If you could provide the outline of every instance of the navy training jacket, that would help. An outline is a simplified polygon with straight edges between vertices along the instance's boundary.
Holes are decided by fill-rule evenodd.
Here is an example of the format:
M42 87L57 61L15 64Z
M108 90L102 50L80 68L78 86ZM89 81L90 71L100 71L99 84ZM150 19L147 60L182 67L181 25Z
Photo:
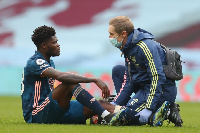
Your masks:
M127 42L122 50L121 50L124 55L125 60L126 76L126 81L121 92L115 102L120 105L121 100L123 100L123 97L130 97L131 93L139 91L136 89L142 89L139 87L132 87L139 85L139 86L147 84L149 84L149 88L142 88L149 92L147 96L146 97L146 108L155 111L155 108L161 94L162 90L162 86L165 82L166 78L164 73L163 70L163 65L166 64L165 59L165 53L158 42L154 41L154 36L150 33L144 30L139 28L140 29L136 29L127 37Z

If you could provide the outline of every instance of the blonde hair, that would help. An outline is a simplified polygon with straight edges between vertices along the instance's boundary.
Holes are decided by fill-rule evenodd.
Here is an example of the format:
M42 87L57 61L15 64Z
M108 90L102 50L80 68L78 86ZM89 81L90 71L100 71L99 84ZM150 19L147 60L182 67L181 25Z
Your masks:
M111 18L110 23L109 21L109 25L110 25L114 26L117 33L120 34L123 32L121 31L126 31L128 34L129 35L133 32L134 28L134 26L130 18L126 16L116 16L118 17Z

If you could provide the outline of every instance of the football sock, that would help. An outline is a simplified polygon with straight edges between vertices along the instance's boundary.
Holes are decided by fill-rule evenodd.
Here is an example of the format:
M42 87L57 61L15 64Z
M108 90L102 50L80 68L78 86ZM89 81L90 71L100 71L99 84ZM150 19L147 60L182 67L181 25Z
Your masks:
M110 114L109 112L102 107L94 97L79 84L74 88L72 93L74 97L75 97L77 101L81 103L83 105L87 107L99 115L103 118L109 114Z
M109 114L111 113L106 110L101 114L102 119L103 118Z

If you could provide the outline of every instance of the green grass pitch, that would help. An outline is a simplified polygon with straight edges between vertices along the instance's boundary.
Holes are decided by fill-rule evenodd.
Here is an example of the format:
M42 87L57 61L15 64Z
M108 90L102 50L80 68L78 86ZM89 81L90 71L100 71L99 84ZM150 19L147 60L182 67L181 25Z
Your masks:
M11 97L1 96L0 99L0 133L54 133L66 132L71 133L127 133L138 133L136 132L145 133L173 133L171 132L178 133L200 133L200 103L179 103L181 107L181 111L180 111L182 118L184 122L183 127L174 127L174 123L170 123L168 126L167 120L162 127L137 126L127 126L111 127L104 125L90 125L88 120L86 125L68 125L62 124L64 125L56 124L28 124L24 121L22 116L21 101L20 97Z

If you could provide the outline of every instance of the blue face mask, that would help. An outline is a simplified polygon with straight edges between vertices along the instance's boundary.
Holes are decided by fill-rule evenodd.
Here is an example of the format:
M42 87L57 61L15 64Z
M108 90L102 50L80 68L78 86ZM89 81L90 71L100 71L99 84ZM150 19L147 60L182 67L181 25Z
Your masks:
M113 46L118 47L116 48L120 48L122 45L123 38L121 42L118 42L117 40L118 36L114 38L109 38L109 39Z

